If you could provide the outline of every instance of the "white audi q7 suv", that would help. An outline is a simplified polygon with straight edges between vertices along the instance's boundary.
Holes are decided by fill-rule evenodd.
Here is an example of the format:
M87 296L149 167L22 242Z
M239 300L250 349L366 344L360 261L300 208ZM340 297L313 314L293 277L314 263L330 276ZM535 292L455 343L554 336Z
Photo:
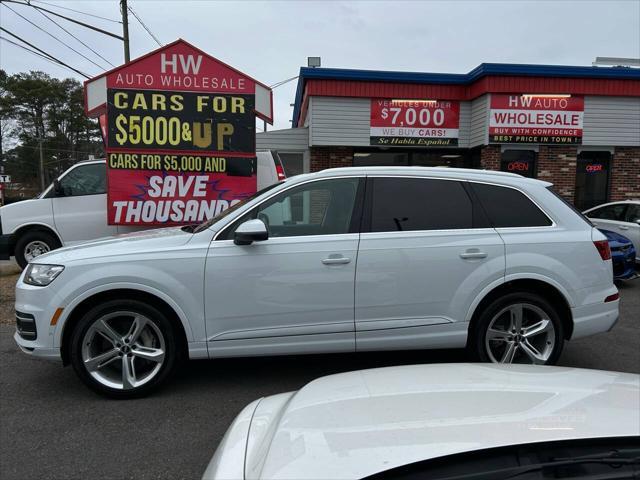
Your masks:
M25 353L71 364L81 379L94 390L115 397L143 396L167 379L181 358L213 358L243 356L466 347L477 360L504 363L554 364L560 355L564 341L610 330L617 320L619 302L606 237L551 190L551 184L507 173L443 168L339 168L295 177L271 186L202 225L152 230L57 250L35 258L21 275L16 287L17 343Z

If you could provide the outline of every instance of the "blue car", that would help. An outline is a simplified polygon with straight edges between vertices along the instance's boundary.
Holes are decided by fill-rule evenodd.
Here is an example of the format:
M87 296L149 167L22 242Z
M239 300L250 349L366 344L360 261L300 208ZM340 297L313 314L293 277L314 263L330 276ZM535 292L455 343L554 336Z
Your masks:
M614 280L626 280L636 277L635 263L636 253L633 243L627 238L615 232L603 229L599 229L607 238L610 246L613 269L613 274Z

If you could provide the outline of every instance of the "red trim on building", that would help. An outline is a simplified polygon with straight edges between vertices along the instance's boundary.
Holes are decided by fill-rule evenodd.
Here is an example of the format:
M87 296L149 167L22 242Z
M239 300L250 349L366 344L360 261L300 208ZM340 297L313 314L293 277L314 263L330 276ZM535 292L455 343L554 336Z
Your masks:
M452 85L414 84L328 80L311 79L307 81L305 94L316 96L366 97L371 98L428 98L448 100L471 100L486 93L562 93L582 95L625 96L640 96L640 81L629 80L558 78L507 77L487 76L469 86Z
M468 101L487 93L532 93L616 96L640 97L640 81L632 80L541 77L499 76L485 76L470 85L454 85L375 82L366 81L307 79L297 127L303 126L308 108L308 97L313 96L326 96L368 98L389 98L453 100Z

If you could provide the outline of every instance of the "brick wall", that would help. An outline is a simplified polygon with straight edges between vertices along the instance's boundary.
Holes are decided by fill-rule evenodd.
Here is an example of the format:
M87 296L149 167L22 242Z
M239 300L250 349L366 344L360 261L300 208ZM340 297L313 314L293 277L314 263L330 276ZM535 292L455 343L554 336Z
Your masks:
M570 202L574 201L577 160L577 146L563 145L540 145L537 158L537 179L553 182L555 190ZM620 200L632 198L640 198L640 147L616 147L611 166L611 175L610 200ZM352 166L353 162L353 147L311 147L310 152L310 168L312 172L328 168ZM501 149L500 145L489 145L481 148L480 163L482 169L500 170Z
M640 199L640 147L616 147L614 153L611 171L611 177L610 198L612 201L630 199Z
M554 184L554 189L568 201L573 202L574 198L575 190L577 159L577 147L564 145L554 146L540 145L537 160L537 178Z
M482 147L481 151L480 160L480 165L482 169L495 170L500 170L501 150L500 145L490 145Z
M329 168L346 167L353 166L353 147L310 147L310 171L315 172Z

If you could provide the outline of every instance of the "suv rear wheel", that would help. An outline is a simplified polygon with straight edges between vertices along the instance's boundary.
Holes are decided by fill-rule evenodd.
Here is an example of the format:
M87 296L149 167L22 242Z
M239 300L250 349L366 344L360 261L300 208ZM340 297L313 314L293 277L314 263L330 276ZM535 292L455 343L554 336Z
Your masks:
M16 261L23 270L28 263L32 261L38 256L60 247L61 245L57 238L52 233L41 230L31 230L18 237L15 246L14 253Z
M564 342L563 324L555 308L540 295L530 292L515 292L494 300L480 315L474 329L470 346L474 355L482 361L497 363L543 364L555 364L561 353Z
M143 396L149 393L166 380L174 370L177 363L177 343L172 324L164 314L148 304L134 300L112 300L96 306L84 315L77 324L72 335L70 358L74 369L83 382L95 391L104 395L116 398L131 398Z

